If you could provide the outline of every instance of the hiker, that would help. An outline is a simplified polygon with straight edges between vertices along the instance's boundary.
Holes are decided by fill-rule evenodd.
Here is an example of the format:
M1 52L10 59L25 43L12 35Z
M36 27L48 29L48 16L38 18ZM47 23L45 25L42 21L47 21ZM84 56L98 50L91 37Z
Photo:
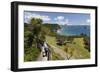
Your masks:
M44 42L42 41L38 42L42 45L40 46L43 57L47 56L46 55L45 51Z
M46 42L44 42L44 45L46 56L48 55L48 50L49 48Z
M44 58L46 55L45 49L44 46L41 47L43 56Z
M50 46L44 41L40 41L42 42L38 42L38 46L41 50L43 57L47 57L48 61L50 58L50 52L49 48Z
M48 58L49 61L50 59L50 48L49 50L50 46L45 42L44 43L44 47L46 55Z

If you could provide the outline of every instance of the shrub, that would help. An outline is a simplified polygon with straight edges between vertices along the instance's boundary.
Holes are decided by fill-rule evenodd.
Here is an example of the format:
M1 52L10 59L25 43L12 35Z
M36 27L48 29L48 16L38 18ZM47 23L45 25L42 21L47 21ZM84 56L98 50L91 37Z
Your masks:
M38 57L40 54L40 50L37 48L27 48L29 49L25 52L24 53L24 60L25 62L30 61L36 61Z

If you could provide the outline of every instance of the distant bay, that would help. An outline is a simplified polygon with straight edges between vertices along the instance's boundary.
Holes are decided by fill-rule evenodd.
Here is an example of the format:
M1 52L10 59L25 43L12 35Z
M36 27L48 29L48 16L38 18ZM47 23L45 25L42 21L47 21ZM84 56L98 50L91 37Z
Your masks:
M90 25L60 25L61 29L60 29L56 32L58 32L58 34L62 35L71 36L75 35L75 36L79 35L84 34L88 36L90 36Z

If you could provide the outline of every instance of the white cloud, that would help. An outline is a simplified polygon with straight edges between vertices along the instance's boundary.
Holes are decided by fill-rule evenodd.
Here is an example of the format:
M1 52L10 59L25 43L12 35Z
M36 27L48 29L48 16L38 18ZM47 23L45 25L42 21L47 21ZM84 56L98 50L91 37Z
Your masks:
M58 20L59 21L64 20L64 16L58 16L53 20Z
M78 24L81 25L89 25L87 24Z
M64 16L58 16L55 18L53 19L55 20L57 24L62 25L68 25L69 23L69 19L66 18L66 20Z
M87 19L85 23L79 24L80 25L90 25L90 19Z
M65 23L68 24L69 22L68 18L67 20L66 18Z
M30 19L33 18L33 17L42 19L44 21L50 21L51 20L49 16L45 15L40 15L35 13L29 12L25 12L24 14L25 22L29 22Z
M39 18L43 19L45 21L50 21L51 20L49 16L40 16Z
M88 20L85 20L85 22L81 24L78 25L90 25L90 19L86 19Z
M86 19L88 20L85 20L85 22L80 24L69 24L69 20L68 23L67 25L89 25L90 21L90 19ZM67 22L66 21L66 23L67 23Z
M69 24L69 20L68 19L64 19L64 17L60 17L62 16L58 17L55 19L57 24L62 25L68 25Z
M86 22L89 23L90 23L90 19L87 19Z

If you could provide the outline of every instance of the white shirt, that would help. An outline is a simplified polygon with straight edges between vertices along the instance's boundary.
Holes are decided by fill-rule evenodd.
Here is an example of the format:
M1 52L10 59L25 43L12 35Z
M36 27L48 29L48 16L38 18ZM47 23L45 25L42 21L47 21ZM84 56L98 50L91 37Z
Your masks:
M46 44L44 41L44 47L47 48L48 48L47 42Z

